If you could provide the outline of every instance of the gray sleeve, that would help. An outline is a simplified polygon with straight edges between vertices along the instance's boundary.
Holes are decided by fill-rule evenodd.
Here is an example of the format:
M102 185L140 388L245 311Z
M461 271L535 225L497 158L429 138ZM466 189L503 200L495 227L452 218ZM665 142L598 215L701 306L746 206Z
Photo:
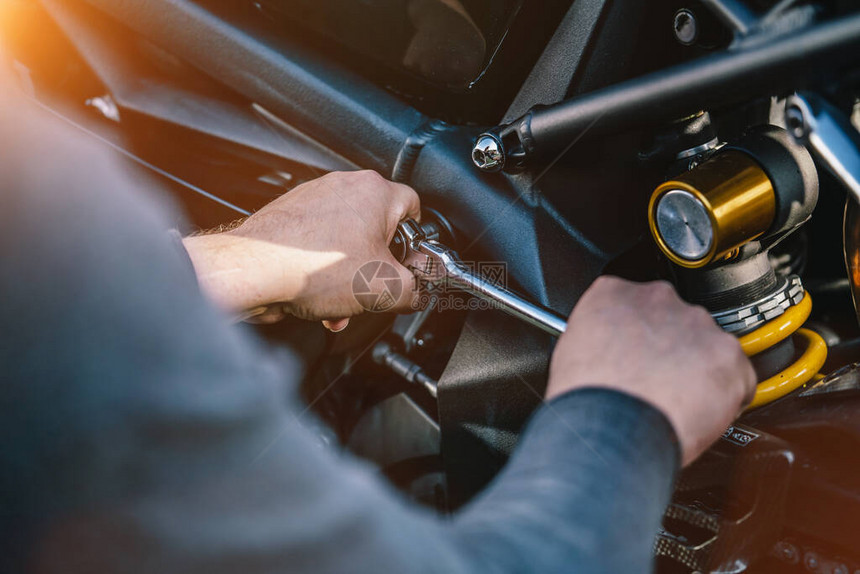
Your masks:
M669 494L678 459L672 431L662 414L636 399L604 390L580 390L544 406L532 420L507 468L481 497L448 521L406 503L363 462L322 449L301 425L307 414L294 393L300 367L290 355L273 353L242 326L234 326L201 297L188 264L165 232L173 216L163 200L143 194L113 160L75 134L38 119L14 119L0 112L0 141L16 143L0 149L0 262L2 409L0 416L0 572L85 573L185 573L530 572L646 572L651 569L650 547Z

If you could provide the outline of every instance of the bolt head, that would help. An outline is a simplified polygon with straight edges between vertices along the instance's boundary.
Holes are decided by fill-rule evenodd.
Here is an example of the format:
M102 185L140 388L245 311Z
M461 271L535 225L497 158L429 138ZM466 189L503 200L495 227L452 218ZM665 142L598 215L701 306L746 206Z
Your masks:
M687 46L694 44L698 37L698 23L695 14L688 9L684 8L677 11L674 17L673 26L674 35L680 44Z
M806 135L806 124L803 112L799 107L793 105L786 108L785 117L786 127L795 139L802 140Z
M473 162L479 169L489 172L493 172L501 170L504 165L505 158L503 148L501 142L494 136L487 134L482 134L478 139L473 148L472 155Z
M799 550L793 545L786 542L780 542L777 546L777 551L779 555L783 560L792 564L797 564L799 561Z
M818 568L819 562L818 556L813 552L807 552L804 558L804 564L808 570L814 571Z

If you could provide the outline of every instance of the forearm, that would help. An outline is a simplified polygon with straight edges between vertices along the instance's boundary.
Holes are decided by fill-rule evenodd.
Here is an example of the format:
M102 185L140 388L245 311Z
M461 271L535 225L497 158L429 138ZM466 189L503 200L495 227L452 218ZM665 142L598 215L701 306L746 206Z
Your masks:
M649 572L652 567L652 547L664 508L668 503L680 455L674 432L665 417L652 407L628 395L604 389L582 389L563 396L543 407L530 423L507 467L482 496L457 517L452 526L466 553L471 553L483 572Z
M237 314L277 302L288 302L291 294L299 293L303 278L286 270L279 272L280 280L275 291L271 278L271 269L266 269L265 254L274 249L263 242L227 233L185 237L182 242L194 268L200 287L204 294L220 308L231 314ZM298 260L292 268L297 270L303 267ZM281 253L289 249L284 247L278 247ZM294 255L297 259L303 255L297 251Z

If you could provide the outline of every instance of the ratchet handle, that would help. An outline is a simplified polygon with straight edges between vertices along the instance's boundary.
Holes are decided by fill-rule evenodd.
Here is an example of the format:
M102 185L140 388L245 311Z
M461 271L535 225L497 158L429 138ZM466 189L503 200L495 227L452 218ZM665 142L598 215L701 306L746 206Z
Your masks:
M463 263L456 252L438 241L438 232L433 237L434 228L419 224L412 219L400 223L392 245L392 251L401 263L412 270L416 276L428 283L445 283L490 303L495 308L539 328L557 338L566 329L566 320L551 310L534 303L500 285L485 278Z

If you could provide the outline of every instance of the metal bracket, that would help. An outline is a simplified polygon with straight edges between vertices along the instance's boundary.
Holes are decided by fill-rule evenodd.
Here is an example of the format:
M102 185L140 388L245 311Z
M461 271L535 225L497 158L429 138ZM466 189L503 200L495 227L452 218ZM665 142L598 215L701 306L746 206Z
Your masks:
M786 100L785 120L788 131L797 142L806 146L819 162L825 166L840 182L859 204L860 202L860 136L847 117L821 98L813 94L795 94Z

